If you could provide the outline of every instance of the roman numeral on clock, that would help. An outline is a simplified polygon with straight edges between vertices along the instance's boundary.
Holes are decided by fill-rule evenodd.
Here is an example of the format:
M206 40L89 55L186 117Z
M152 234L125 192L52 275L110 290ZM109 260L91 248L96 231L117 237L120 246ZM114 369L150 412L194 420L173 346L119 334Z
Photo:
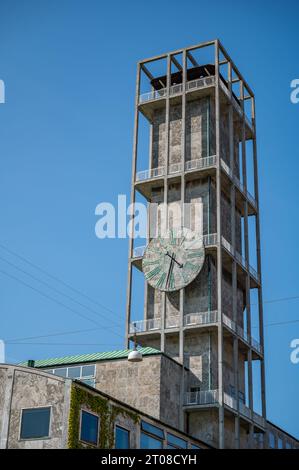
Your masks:
M147 274L147 278L150 279L154 278L156 276L160 273L161 269L161 268L162 267L158 266L155 268Z

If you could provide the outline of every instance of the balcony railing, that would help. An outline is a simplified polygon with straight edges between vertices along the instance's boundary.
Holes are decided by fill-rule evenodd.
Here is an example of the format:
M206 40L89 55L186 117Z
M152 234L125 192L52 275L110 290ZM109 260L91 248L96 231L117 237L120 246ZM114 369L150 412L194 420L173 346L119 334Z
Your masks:
M249 201L254 208L256 208L256 201L255 199L247 189L246 191L244 186L236 175L234 175L232 170L226 162L222 159L221 160L221 167L234 183L239 190Z
M210 167L216 165L216 155L212 155L214 156L210 156L199 159L189 160L185 163L185 171L199 170Z
M189 92L207 87L213 86L215 82L215 76L209 76L211 77L206 77L186 82L186 92ZM139 95L139 104L145 103L149 101L157 100L162 99L167 97L167 88L163 88L159 90L153 90L149 92ZM169 87L169 96L171 97L182 93L183 89L182 84L177 84Z
M231 319L224 314L222 314L223 323L231 330L234 332L236 332L236 323Z
M216 156L215 155L211 156L205 157L198 159L192 160L188 160L185 164L185 171L191 171L200 170L211 167L216 165ZM136 182L138 182L150 179L155 179L164 176L165 172L165 166L155 168L141 171L136 174ZM170 175L181 172L182 168L182 162L178 162L176 163L171 163L168 167L168 174Z
M136 321L130 323L130 325L129 331L132 335L134 333L138 333L156 330L159 330L161 326L161 318L154 318L152 319Z
M145 180L150 179L161 177L164 175L164 167L159 167L151 169L142 171L141 171L136 174L136 181L141 181Z
M225 392L224 393L224 404L235 410L237 410L237 402L236 398L230 395Z
M260 415L255 412L253 412L253 421L260 426L264 428L266 426L265 419Z
M262 354L263 350L263 349L260 343L255 339L251 337L251 343L252 347L256 350L261 354Z
M207 390L205 391L187 392L185 398L185 404L188 405L207 405L211 404L218 403L218 390Z
M202 325L213 324L217 323L218 319L218 311L214 310L216 311L201 312L197 313L191 313L184 316L184 326Z
M251 417L251 412L250 408L249 408L241 401L239 401L239 410L240 414L241 414L247 418L250 419Z

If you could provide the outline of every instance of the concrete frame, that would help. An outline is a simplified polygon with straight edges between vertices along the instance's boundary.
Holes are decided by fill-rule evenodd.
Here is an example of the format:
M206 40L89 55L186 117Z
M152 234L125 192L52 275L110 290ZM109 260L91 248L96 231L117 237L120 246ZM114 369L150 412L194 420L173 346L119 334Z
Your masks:
M186 138L185 134L186 118L186 97L187 63L188 58L193 65L199 65L192 55L192 51L210 46L214 47L215 57L215 111L216 153L217 157L216 174L217 233L218 237L217 254L217 276L218 312L222 312L222 257L221 234L221 180L220 103L220 66L227 64L228 68L228 75L227 84L230 96L229 121L230 163L232 169L233 155L233 109L232 102L233 84L238 83L240 87L239 99L241 103L242 113L242 167L243 183L246 194L247 186L247 177L245 115L245 100L251 100L251 117L253 149L254 189L256 204L255 222L256 228L256 245L257 271L260 281L258 287L258 308L260 341L262 352L260 359L261 367L261 383L262 417L266 419L264 347L263 314L262 286L261 281L261 263L259 209L256 132L255 99L253 92L218 39L217 39L138 61L137 68L134 126L132 170L131 203L134 207L136 196L135 184L138 146L140 77L142 72L151 80L153 76L145 65L163 59L167 60L166 129L166 145L164 185L164 202L168 201L168 178L169 138L169 89L171 81L171 62L175 65L178 70L182 71L182 158L181 185L181 203L185 203L185 152ZM219 400L219 447L223 449L225 445L224 420L225 422L223 379L223 356L224 340L222 315L219 315L218 326L218 378ZM244 204L244 234L245 260L247 269L246 280L246 295L247 333L251 338L250 285L249 262L248 209L248 200L247 195ZM126 312L126 348L130 345L129 330L131 315L133 252L133 224L131 224L131 236L129 241L128 266L128 278ZM239 384L239 366L238 362L239 342L237 335L234 335L233 344L235 388L237 399L237 411L235 417L235 447L239 448L240 442ZM184 364L184 341L183 320L184 288L180 292L179 358L181 363ZM252 351L251 344L247 351L248 369L248 388L249 406L252 416L253 410ZM233 316L235 322L237 317L237 286L238 276L236 258L232 262ZM232 247L236 250L235 237L235 213L234 208L236 193L236 185L232 180L230 189L231 199L231 213ZM164 292L162 298L161 329L161 352L165 351L165 307L166 297ZM249 426L251 444L253 440L254 426L252 421ZM182 67L174 56L182 54ZM183 412L181 422L183 427L184 418Z

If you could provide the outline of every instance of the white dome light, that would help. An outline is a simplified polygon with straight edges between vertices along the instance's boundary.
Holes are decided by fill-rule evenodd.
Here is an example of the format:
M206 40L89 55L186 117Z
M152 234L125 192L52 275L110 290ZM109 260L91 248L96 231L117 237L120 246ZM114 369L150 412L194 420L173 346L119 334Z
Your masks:
M139 351L135 349L131 351L128 356L128 361L133 362L141 362L143 360L142 353Z

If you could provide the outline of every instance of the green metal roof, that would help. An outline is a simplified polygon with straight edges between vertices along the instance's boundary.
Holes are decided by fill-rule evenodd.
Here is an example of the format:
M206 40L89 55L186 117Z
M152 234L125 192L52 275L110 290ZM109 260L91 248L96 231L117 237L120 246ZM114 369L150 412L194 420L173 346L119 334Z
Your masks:
M67 356L56 358L44 359L40 360L36 360L34 367L39 368L72 364L81 363L100 361L118 359L127 358L129 353L131 350L127 349L125 350L120 350L104 352L92 353L88 354ZM139 349L143 356L162 354L159 350L149 347ZM28 366L28 361L18 364L21 366Z

